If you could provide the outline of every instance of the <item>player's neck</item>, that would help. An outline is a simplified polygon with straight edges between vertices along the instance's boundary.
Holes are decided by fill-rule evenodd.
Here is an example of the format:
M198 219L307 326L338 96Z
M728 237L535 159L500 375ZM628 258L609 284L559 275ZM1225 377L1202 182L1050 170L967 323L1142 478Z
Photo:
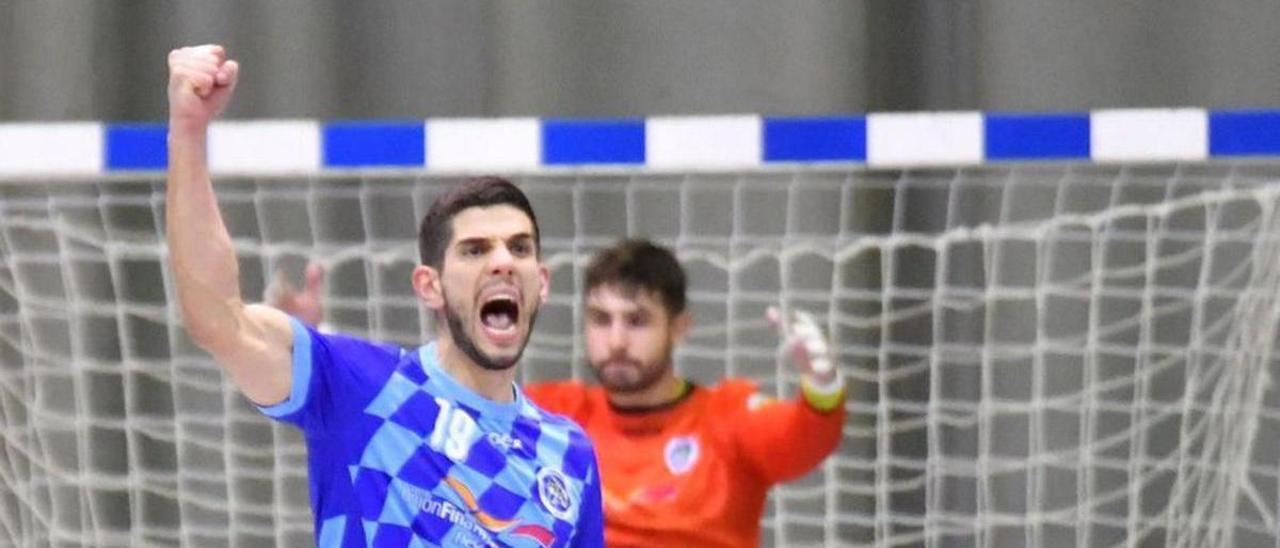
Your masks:
M458 383L472 390L484 398L501 403L511 403L515 397L513 389L516 368L512 367L502 370L491 370L474 363L448 336L441 336L437 342L442 369Z
M620 409L645 409L660 408L680 398L687 391L687 382L675 375L673 371L669 369L666 375L649 387L641 391L623 393L610 391L607 395L610 404L614 407Z

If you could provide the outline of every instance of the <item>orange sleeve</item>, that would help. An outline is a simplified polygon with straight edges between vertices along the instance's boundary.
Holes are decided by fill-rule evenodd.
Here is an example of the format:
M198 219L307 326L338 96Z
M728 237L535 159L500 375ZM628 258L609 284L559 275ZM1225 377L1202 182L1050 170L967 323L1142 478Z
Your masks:
M838 405L828 413L815 410L800 394L791 400L776 400L759 395L753 383L739 381L724 387L727 405L736 411L726 414L739 420L732 420L733 437L745 460L770 484L795 479L812 470L834 451L840 441L845 417L845 405Z

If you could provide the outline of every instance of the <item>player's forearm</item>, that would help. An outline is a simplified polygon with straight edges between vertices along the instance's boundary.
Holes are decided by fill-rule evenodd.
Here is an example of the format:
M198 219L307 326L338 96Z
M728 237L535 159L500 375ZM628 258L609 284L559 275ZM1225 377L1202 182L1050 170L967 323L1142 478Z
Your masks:
M243 306L239 290L238 267L231 240L221 216L209 176L206 159L206 134L204 126L193 126L176 121L171 124L169 143L169 169L166 212L167 236L176 289L186 328L196 343L209 350L233 336L237 329Z

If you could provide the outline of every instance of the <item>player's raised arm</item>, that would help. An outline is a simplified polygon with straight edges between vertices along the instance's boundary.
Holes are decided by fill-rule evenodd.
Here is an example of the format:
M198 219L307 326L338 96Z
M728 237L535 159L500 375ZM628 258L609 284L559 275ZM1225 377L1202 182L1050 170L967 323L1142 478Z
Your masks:
M291 326L286 314L262 305L246 306L241 298L237 260L212 187L206 157L207 130L211 121L227 105L237 82L239 64L227 58L222 46L207 45L176 49L169 54L169 158L166 217L169 254L185 328L196 343L211 353L245 395L257 404L275 404L289 395L290 375Z

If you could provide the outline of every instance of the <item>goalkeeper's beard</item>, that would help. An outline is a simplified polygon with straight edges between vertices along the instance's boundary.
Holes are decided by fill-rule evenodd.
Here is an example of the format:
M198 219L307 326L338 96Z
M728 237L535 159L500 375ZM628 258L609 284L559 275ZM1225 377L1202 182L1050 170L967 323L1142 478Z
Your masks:
M510 359L496 358L483 353L477 346L473 338L467 334L461 317L445 297L444 315L454 343L472 362L487 370L494 371L501 371L509 369L518 363L529 340L536 318L537 312L536 307L530 315L528 328L525 332L516 353Z
M672 359L673 341L668 340L663 351L659 354L660 358L654 362L646 363L624 356L611 357L602 363L593 365L592 369L598 381L608 392L626 394L641 392L650 388L661 382L672 369ZM639 373L635 380L611 378L604 373L609 363L624 362Z

